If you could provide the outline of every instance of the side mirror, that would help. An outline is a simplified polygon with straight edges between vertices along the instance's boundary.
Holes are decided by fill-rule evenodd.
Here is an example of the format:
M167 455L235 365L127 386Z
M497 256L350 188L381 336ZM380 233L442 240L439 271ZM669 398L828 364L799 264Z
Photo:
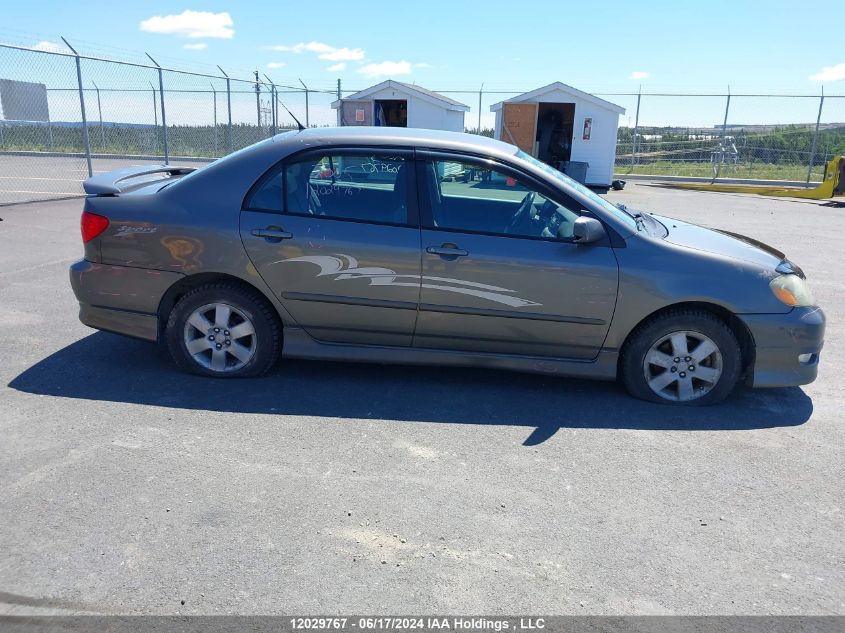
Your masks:
M605 236L605 230L601 222L593 218L582 216L575 220L573 230L573 241L579 244L585 244L597 242Z

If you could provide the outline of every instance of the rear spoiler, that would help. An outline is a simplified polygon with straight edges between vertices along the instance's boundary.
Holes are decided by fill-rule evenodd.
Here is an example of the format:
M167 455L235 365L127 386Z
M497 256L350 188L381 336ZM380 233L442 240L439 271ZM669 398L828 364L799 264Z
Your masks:
M84 181L83 186L86 194L95 195L117 195L121 193L120 183L125 180L158 174L166 174L170 176L187 174L197 169L192 167L178 167L166 165L150 165L146 166L135 166L118 169L91 177Z

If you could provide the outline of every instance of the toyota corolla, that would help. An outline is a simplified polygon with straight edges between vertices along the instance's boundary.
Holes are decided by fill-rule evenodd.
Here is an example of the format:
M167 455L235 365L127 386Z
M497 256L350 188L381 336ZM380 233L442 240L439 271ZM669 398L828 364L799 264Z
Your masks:
M281 134L198 169L170 166L128 168L88 178L82 220L84 258L70 268L71 283L80 304L80 320L91 327L164 343L179 368L212 377L253 377L271 370L280 357L487 367L622 381L632 395L651 401L694 405L718 402L742 382L755 387L797 386L815 380L826 322L801 269L780 252L753 239L615 205L509 144L471 135L409 128L315 128Z

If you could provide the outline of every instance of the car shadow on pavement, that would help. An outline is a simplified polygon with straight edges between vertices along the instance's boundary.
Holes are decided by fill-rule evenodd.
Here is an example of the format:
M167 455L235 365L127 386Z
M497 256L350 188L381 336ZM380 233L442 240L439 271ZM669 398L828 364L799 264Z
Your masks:
M740 389L723 404L711 407L674 407L642 402L629 397L619 384L494 370L287 360L264 378L239 380L212 379L184 374L175 369L163 348L100 331L70 345L33 365L8 383L11 388L33 394L199 410L405 421L518 426L534 427L524 444L534 446L552 437L561 428L593 428L688 431L742 430L800 425L808 420L813 412L812 400L799 388L756 390Z

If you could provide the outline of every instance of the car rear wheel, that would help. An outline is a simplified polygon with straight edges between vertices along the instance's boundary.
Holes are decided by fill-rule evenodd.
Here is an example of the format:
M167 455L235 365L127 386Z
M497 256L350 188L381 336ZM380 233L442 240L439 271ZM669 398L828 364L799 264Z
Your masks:
M166 341L174 362L185 371L215 377L244 377L262 375L275 364L279 356L281 345L281 328L272 308L264 298L254 291L230 283L214 283L199 287L185 294L175 305L169 317L166 328Z
M733 390L739 377L742 364L740 347L732 331L722 319L707 312L692 310L677 310L660 316L647 322L634 333L623 349L621 363L622 378L629 393L638 398L655 402L683 405L706 405L721 401Z

